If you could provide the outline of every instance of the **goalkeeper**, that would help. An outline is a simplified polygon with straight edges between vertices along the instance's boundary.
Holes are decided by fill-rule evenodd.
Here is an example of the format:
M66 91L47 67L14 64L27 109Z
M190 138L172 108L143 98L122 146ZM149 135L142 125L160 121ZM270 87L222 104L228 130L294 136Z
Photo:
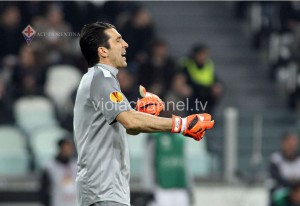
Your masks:
M122 38L113 25L107 23L97 22L85 25L81 31L80 46L82 52L90 67L88 71L82 78L77 92L74 110L74 125L75 143L78 154L78 165L76 182L77 186L77 206L119 206L130 205L130 196L129 185L130 167L128 146L126 136L126 132L129 134L137 134L141 132L165 132L180 133L195 140L200 141L205 133L206 129L211 129L214 124L209 114L195 114L184 118L174 115L172 119L156 117L163 108L163 104L155 94L147 93L145 89L141 87L141 94L144 97L137 102L137 111L133 110L125 96L121 92L118 81L116 77L118 70L127 67L126 56L126 50L129 46Z

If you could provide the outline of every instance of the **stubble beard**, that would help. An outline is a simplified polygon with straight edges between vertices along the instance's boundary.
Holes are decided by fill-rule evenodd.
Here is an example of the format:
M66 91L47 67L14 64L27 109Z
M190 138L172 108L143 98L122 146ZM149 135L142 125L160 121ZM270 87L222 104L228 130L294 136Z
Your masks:
M126 68L127 66L127 62L123 60L123 57L120 63L119 61L118 67L115 68L121 69L122 68Z

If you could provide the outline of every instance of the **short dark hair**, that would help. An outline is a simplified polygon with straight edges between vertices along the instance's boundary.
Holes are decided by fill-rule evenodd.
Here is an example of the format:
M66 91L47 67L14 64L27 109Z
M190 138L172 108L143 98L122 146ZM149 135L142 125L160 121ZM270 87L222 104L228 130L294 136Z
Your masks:
M283 142L287 140L292 136L296 135L296 133L292 131L286 131L282 134L281 139L282 143Z
M66 143L72 143L73 145L73 141L71 137L64 137L62 138L57 141L57 147L60 148Z
M82 29L80 35L80 45L81 51L85 58L87 62L89 67L93 66L99 62L98 49L101 46L106 48L109 49L110 47L109 42L108 44L109 37L105 32L105 30L112 28L117 28L113 25L108 23L100 22L94 22L96 23L86 24Z
M197 44L193 47L191 51L191 55L193 56L197 53L199 52L203 52L207 51L208 47L204 44L203 43L199 43Z

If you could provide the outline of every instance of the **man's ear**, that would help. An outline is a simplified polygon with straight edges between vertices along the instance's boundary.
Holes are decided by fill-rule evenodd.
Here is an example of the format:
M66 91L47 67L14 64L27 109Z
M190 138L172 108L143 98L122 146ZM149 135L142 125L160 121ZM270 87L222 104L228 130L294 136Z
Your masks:
M108 49L104 47L98 47L98 56L103 58L107 58L108 56Z

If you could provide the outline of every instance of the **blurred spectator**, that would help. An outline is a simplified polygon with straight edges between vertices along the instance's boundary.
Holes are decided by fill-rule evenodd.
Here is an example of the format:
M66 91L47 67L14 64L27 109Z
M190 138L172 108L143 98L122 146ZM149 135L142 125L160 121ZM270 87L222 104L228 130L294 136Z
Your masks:
M166 104L165 107L166 105L165 111L162 112L161 116L168 117L172 117L172 113L178 116L187 116L188 114L186 102L187 98L189 98L192 94L192 88L187 84L187 80L186 76L180 73L174 75L173 79L171 81L171 86L169 92L167 92L165 97L164 100ZM184 107L182 108L179 107L179 104L177 104L177 108L171 104L173 102L175 106L179 101L184 102ZM169 106L168 102L170 102Z
M22 30L25 28L22 28L21 21L20 11L17 6L13 5L9 5L1 12L0 31L0 40L1 38L0 45L0 59L1 59L6 55L10 54L17 55L19 49L21 45L25 41L22 35Z
M76 198L75 181L77 169L76 159L75 161L74 156L74 146L73 141L69 138L64 138L58 141L58 147L59 151L57 155L53 160L49 161L41 176L41 180L40 195L42 203L46 206L72 206L76 205Z
M206 46L202 44L198 44L192 49L191 56L183 59L182 62L183 72L186 76L188 78L188 82L191 86L193 90L193 95L189 102L190 106L195 111L190 111L193 113L196 111L195 106L195 102L196 100L200 101L203 107L204 111L200 112L204 112L212 113L214 108L216 104L220 98L222 91L222 86L219 79L217 77L215 71L215 67L213 61L209 57L208 50Z
M273 197L274 201L274 206L299 206L300 204L300 182L298 182L290 189L285 189L281 191Z
M246 2L240 3L241 8L240 13L244 12L244 16L249 16L250 27L250 31L252 39L252 44L256 49L265 48L268 46L268 38L270 38L271 33L274 32L280 31L281 27L279 20L279 11L278 9L280 2L268 1L255 1L251 2Z
M44 20L36 23L33 27L37 30L45 34L45 36L36 37L36 40L40 41L47 51L47 62L51 65L53 64L64 63L70 58L71 50L70 44L72 36L64 35L68 32L72 32L70 25L64 21L64 15L61 7L57 4L53 4L49 5L47 11L46 16Z
M169 55L167 46L165 42L161 40L156 40L152 43L151 47L148 60L140 66L138 78L140 84L144 86L150 92L154 93L163 98L166 93L170 88L170 80L172 79L175 72L175 63L173 59Z
M133 60L138 60L136 61L141 62L145 61L146 57L145 53L148 47L154 36L154 28L151 17L147 9L143 7L139 7L133 11L130 18L121 31L123 38L129 45L130 49L127 50L127 55L126 53L127 61L128 62L129 62Z
M19 3L18 1L18 6L21 12L22 17L21 21L23 22L24 27L25 27L29 24L34 24L34 22L41 18L45 13L46 11L46 9L50 3L51 2L43 1L20 1Z
M191 188L191 182L186 170L185 159L185 140L182 136L177 134L159 133L154 133L156 134L151 134L148 140L146 153L154 155L148 155L146 162L147 166L147 177L145 181L149 181L147 186L154 190L155 198L155 205L162 206L187 206L192 205L192 198L193 196Z
M281 187L291 187L296 181L300 181L300 157L298 153L298 138L296 134L291 133L287 133L283 135L283 136L281 144L281 151L279 152L275 152L275 153L271 155L270 162L270 174L272 178L275 182L275 186L276 188Z
M300 59L299 53L300 47L300 2L296 1L286 1L288 2L283 2L281 3L280 12L280 16L282 27L282 31L285 32L292 33L295 37L291 36L292 42L289 49L290 49L292 53L292 57L293 57L299 61Z
M101 15L100 8L92 2L88 1L62 1L58 3L61 5L64 14L65 16L65 20L69 23L70 23L75 32L80 32L80 31L84 24L88 23L89 22L93 22L97 20L97 16L100 12Z
M45 81L46 75L45 67L44 62L44 58L43 54L37 44L32 43L30 46L26 45L23 45L19 53L19 62L14 68L12 76L12 80L14 99L25 95L43 95L43 89Z
M186 170L185 159L185 141L182 135L162 133L156 133L149 136L146 149L146 161L145 166L147 178L143 180L146 187L154 192L155 198L153 205L164 206L174 205L175 206L187 206L192 205L193 201L192 181ZM180 73L174 75L173 79L171 80L169 93L167 92L164 100L165 104L165 109L161 114L162 117L170 117L174 114L181 116L187 116L187 111L185 105L181 104L183 107L179 108L177 103L181 101L185 102L186 98L191 95L192 90L187 83L186 76Z
M296 1L283 1L285 2L281 2L280 9L280 19L282 26L282 31L285 32L290 32L294 30L296 26L297 27L298 27L300 22L300 2Z
M112 23L118 27L116 28L120 28L120 29L124 27L124 23L128 20L131 13L137 8L138 8L138 4L136 2L130 1L107 1L103 4L102 8L102 12L103 14L102 18Z
M297 181L300 181L300 157L298 153L298 138L296 134L292 133L287 133L283 135L281 143L281 152L276 152L271 155L270 162L270 175L272 179L273 185L271 189L271 197L278 191L283 188L287 188L288 189L292 187Z
M123 69L124 70L119 70L118 77L120 85L121 90L124 94L130 103L131 102L135 102L139 97L138 95L139 87L136 85L134 76L127 70ZM130 106L134 106L136 105L132 105Z

